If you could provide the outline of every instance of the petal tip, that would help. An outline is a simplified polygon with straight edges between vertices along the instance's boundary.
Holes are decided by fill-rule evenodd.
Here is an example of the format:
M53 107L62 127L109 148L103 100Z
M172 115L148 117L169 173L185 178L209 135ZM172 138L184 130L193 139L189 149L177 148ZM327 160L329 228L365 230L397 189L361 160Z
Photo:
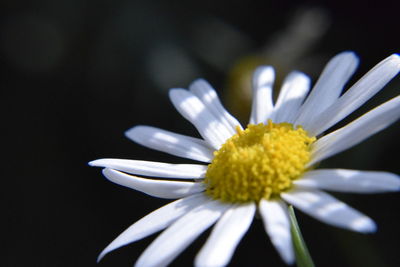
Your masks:
M170 97L172 97L179 93L186 91L185 89L179 88L173 88L169 89L169 93L168 91Z
M295 257L293 248L291 248L291 251L286 251L286 253L281 254L281 257L284 262L288 265L293 265L295 262Z
M375 222L371 219L367 217L362 217L364 218L360 218L352 223L351 228L356 231L366 234L375 233L377 230L377 226Z
M349 50L345 50L347 51L344 51L338 54L340 55L347 56L351 57L358 58L357 54L353 51Z
M201 85L201 84L205 85L209 85L209 83L203 78L198 78L194 80L193 80L190 85L189 87L191 87L198 84Z
M400 60L400 56L399 53L395 53L390 56L388 57L393 59L396 60Z
M256 87L260 87L265 86L272 84L275 78L275 72L273 67L271 66L261 66L257 67L254 73L254 84Z
M140 135L140 134L147 126L141 125L137 125L135 126L130 128L124 132L125 137L129 138L127 139L135 140L135 136Z
M88 165L92 167L102 167L100 164L102 160L103 159L98 159L96 160L95 160L88 162Z
M108 179L110 179L110 175L112 175L112 174L117 172L118 171L105 167L102 171L103 175Z
M97 257L96 262L97 263L98 263L103 259L106 254L106 253L103 252Z
M119 247L112 247L110 246L112 243L104 249L101 252L98 256L96 260L96 263L98 263L110 252L116 249L117 248Z
M394 65L392 66L395 67L399 69L400 69L400 55L396 53L395 53L391 55L384 60L384 61L389 62Z
M340 62L346 62L350 63L351 62L354 67L357 67L359 63L359 58L357 54L353 51L343 51L335 56L334 59L339 61Z
M302 72L297 70L294 70L290 72L288 76L288 77L292 77L291 76L303 79L305 79L309 80L311 78L308 75Z

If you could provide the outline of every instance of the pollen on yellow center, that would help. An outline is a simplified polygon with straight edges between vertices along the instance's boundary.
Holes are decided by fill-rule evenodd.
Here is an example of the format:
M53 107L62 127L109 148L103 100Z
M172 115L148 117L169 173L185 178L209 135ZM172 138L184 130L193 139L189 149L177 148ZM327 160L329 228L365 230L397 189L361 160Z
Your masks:
M315 137L309 137L306 131L299 127L295 128L292 124L286 123L275 124L270 121L266 124L248 125L248 128L244 130L238 129L236 134L226 141L218 151L214 152L214 159L208 167L204 182L206 186L206 194L215 199L225 202L247 202L254 201L258 202L261 199L270 199L291 188L292 181L300 177L307 170L306 165L310 160L310 150L311 144L315 141Z

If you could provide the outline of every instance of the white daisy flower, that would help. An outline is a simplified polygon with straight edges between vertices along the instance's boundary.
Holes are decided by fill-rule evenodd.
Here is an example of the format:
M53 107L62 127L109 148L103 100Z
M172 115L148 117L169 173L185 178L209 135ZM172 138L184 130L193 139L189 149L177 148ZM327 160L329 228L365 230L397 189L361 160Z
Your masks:
M338 169L313 169L317 163L357 144L393 123L400 117L400 95L368 112L345 126L327 134L322 134L357 109L386 85L400 71L400 56L395 54L382 61L342 94L342 90L358 65L358 59L353 52L344 52L332 58L309 94L310 79L301 72L292 72L285 80L275 104L272 99L274 72L272 67L264 66L257 69L253 79L254 92L250 123L245 130L223 107L214 89L204 80L195 80L188 89L171 89L169 96L176 109L197 128L203 139L194 138L147 126L137 126L127 131L125 136L142 145L177 156L199 161L205 164L177 164L121 159L101 159L90 162L91 166L104 167L103 174L113 182L140 191L152 196L177 200L154 211L132 225L107 246L99 256L99 260L111 251L165 229L143 253L137 261L135 266L165 266L172 262L192 241L215 223L214 227L208 239L195 258L195 266L224 266L228 264L239 242L250 226L256 211L261 215L266 231L282 259L289 265L295 261L290 231L288 204L321 221L331 225L363 233L375 232L376 226L373 220L321 190L357 193L376 193L396 191L400 190L400 179L395 173Z

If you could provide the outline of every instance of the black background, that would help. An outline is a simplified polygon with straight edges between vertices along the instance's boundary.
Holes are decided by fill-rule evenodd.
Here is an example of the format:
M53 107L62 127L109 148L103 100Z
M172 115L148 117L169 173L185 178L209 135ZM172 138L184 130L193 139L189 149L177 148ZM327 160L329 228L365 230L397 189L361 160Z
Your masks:
M2 134L2 221L7 223L3 228L1 266L95 266L96 257L108 243L133 222L169 201L156 199L111 183L102 177L100 170L86 166L89 160L105 157L156 160L171 162L186 161L141 147L123 137L124 131L137 124L147 124L190 135L196 135L195 129L176 112L168 100L167 89L171 87L186 87L193 78L204 77L217 88L223 97L227 91L227 78L234 61L246 55L256 53L273 41L276 34L284 30L291 18L301 9L317 7L322 8L331 22L326 33L309 54L320 59L315 63L319 70L329 58L342 50L355 50L362 60L355 78L359 77L383 58L400 50L398 11L399 3L387 1L173 1L118 0L114 1L95 0L40 0L36 1L4 0L0 2L0 90ZM378 233L371 235L362 235L325 225L298 212L298 220L317 266L399 266L398 248L399 230L399 196L395 194L371 195L334 195L372 217L379 224ZM399 126L395 125L360 145L326 161L323 166L398 172ZM256 219L235 253L230 266L284 266L265 234L260 220ZM199 27L209 21L215 21L238 35L243 42L231 43L233 47L240 44L220 66L212 65L198 50ZM97 266L131 266L146 246L153 240L153 236L118 250L105 257ZM400 78L396 77L388 86L363 108L362 112L398 94ZM195 255L207 237L206 233L176 259L172 266L191 266ZM211 28L204 27L209 42L210 56L222 37ZM314 81L318 72L306 68L312 74Z

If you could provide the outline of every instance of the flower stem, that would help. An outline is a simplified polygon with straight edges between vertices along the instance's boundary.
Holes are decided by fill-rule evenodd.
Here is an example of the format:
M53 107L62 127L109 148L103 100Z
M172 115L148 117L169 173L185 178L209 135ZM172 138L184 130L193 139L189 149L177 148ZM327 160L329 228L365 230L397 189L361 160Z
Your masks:
M296 257L296 262L298 267L315 267L315 266L303 238L299 227L297 221L293 207L290 205L288 209L289 210L289 214L291 225L291 232L293 245Z

